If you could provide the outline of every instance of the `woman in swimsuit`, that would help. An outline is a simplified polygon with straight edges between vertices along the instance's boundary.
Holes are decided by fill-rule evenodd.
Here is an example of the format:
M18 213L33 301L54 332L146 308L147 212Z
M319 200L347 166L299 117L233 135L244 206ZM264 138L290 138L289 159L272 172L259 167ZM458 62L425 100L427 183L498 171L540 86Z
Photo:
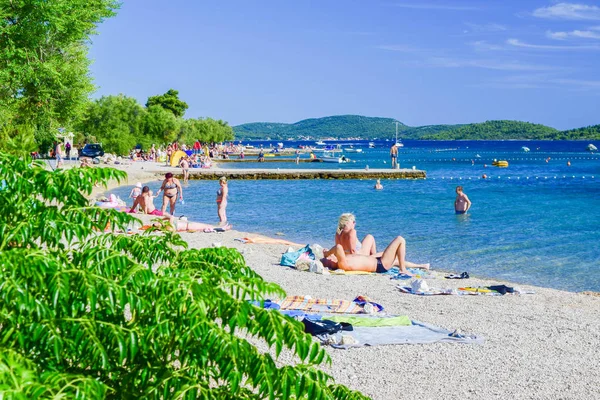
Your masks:
M183 201L182 192L182 188L179 180L173 177L173 174L169 172L165 176L165 178L162 184L155 197L157 197L162 190L164 192L163 197L163 202L161 210L165 214L166 210L168 204L170 207L170 214L174 215L178 192L180 201Z
M220 188L217 192L217 196L216 201L218 209L218 215L220 222L219 226L223 226L227 224L226 207L227 207L228 189L227 180L224 176L219 179Z
M369 234L365 236L362 242L358 242L357 234L355 228L356 223L355 216L350 213L344 213L339 217L338 228L335 237L335 244L340 246L346 255L358 255L378 257L380 258L384 254L381 252L377 253L375 240L373 236ZM416 268L429 269L429 264L417 264L403 259L401 264L408 268ZM399 258L398 260L394 260L393 265L401 265Z
M335 237L335 244L340 244L346 253L351 254L355 254L372 255L376 254L376 245L374 237L369 234L365 236L361 242L358 241L357 233L355 229L356 222L354 214L349 213L345 213L340 216L338 223L338 226Z

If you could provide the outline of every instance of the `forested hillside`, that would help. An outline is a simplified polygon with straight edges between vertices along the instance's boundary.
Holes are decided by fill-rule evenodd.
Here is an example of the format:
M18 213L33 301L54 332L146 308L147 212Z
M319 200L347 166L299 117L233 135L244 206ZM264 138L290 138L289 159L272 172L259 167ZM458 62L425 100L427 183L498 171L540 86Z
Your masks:
M291 138L295 139L304 138L317 139L330 137L341 139L351 138L374 139L394 139L396 119L370 117L351 115L335 116L303 120L293 124L275 123L252 123L240 125L233 127L237 139L264 139L268 138L276 140ZM600 124L566 131L560 131L554 128L543 125L520 121L502 120L495 120L481 123L450 125L431 125L415 127L411 127L399 122L399 139L448 140L516 140L520 139L559 140L600 139Z
M553 128L543 125L517 121L500 120L496 121L487 121L483 123L478 123L459 126L449 127L449 129L443 130L436 133L422 135L422 139L431 140L500 140L523 139L554 139L560 132Z
M267 137L274 139L300 138L301 137L320 138L333 137L341 139L346 138L391 138L395 136L395 120L391 118L368 117L355 115L343 115L303 120L292 124L272 123L252 123L240 125L233 127L236 137L246 139L263 139ZM399 123L399 132L408 129L406 125Z
M591 139L600 140L600 125L595 125L591 126L575 129L569 130L561 132L561 133L558 139L565 140L570 140Z

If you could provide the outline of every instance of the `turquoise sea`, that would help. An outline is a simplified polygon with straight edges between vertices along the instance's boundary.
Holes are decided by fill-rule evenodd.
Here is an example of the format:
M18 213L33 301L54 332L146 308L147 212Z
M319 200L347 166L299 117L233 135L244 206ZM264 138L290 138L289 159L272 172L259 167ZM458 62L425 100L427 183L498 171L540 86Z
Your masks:
M408 241L407 259L417 262L431 262L432 268L458 272L466 271L475 275L573 291L600 290L600 155L586 152L588 142L600 147L599 142L561 141L405 141L398 157L402 168L415 168L427 171L427 180L382 180L384 190L373 190L374 180L350 180L230 181L228 216L235 229L272 235L282 233L286 239L302 243L319 243L326 247L332 245L338 217L343 211L356 214L359 236L369 233L374 235L381 250L397 235L403 235ZM353 162L345 164L305 163L235 163L223 164L227 168L343 168L389 168L389 141L375 141L376 148L368 148L368 141L335 142L335 144L362 149L363 153L345 153ZM214 181L192 181L184 190L185 204L177 206L177 215L185 214L191 220L213 223L218 222L215 200L218 183ZM453 207L456 185L462 185L473 204L468 215L455 215ZM491 167L492 159L508 160L509 168ZM125 199L131 188L120 188L114 192ZM267 149L276 142L251 142L255 146L263 145ZM287 148L313 142L284 142ZM531 148L529 153L522 152L522 145ZM149 184L155 192L160 183Z

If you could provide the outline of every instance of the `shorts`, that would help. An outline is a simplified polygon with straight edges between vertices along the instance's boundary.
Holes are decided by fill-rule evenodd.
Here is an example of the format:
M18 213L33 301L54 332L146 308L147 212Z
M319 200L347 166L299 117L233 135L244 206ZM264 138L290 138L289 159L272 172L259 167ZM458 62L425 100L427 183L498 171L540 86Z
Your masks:
M153 211L149 213L149 215L162 216L163 216L163 212L160 210L157 209L153 210Z
M460 211L456 210L455 213L458 215L466 214L466 211Z
M375 272L378 273L386 273L387 271L387 270L383 264L381 258L382 257L377 257L377 267Z
M61 155L57 155L55 156L56 160L57 161L62 161L63 159Z
M391 155L391 159L392 157L393 159L398 157L396 156L398 155Z

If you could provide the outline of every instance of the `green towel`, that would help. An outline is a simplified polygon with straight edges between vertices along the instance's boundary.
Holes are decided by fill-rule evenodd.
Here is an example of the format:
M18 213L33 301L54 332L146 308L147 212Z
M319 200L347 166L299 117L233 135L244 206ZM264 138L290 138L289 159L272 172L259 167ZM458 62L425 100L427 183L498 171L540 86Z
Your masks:
M327 316L323 318L337 322L346 322L358 327L380 327L403 326L410 326L412 323L408 316L377 317L362 317L347 315L338 315L334 316Z

